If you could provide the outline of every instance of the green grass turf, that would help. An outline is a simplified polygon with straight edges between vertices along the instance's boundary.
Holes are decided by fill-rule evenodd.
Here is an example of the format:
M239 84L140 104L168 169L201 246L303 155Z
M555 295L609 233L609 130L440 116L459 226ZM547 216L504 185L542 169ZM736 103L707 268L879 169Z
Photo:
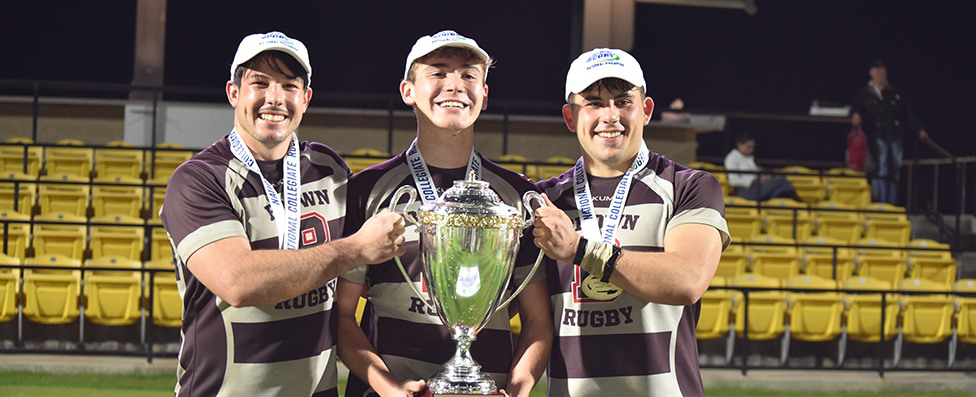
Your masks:
M0 371L0 396L9 397L122 397L156 397L171 396L176 374L150 375L122 374L116 375L94 374L53 374L17 371ZM905 397L955 397L970 396L970 393L945 391L934 392L927 391L782 391L751 389L737 389L724 388L706 390L708 397ZM545 397L545 384L540 384L533 390L532 397ZM339 387L340 391L344 390L345 382L341 379Z

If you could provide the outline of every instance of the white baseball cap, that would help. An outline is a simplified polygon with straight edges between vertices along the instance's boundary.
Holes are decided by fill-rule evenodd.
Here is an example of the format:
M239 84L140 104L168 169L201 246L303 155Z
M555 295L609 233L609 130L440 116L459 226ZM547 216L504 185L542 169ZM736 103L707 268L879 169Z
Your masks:
M568 101L572 93L578 93L597 81L606 78L618 78L626 81L646 91L646 85L641 67L633 56L622 50L616 49L598 48L582 54L573 61L567 74L565 98Z
M308 86L310 86L310 80L312 72L307 49L301 41L291 38L280 32L275 31L273 32L252 34L244 38L241 42L236 53L230 69L231 80L233 80L235 71L239 65L245 63L264 51L270 51L274 50L281 51L290 55L298 61L308 74Z
M445 30L431 36L423 36L417 40L407 57L403 79L406 80L411 66L416 60L428 54L441 47L448 46L467 48L473 51L487 64L490 58L486 51L479 47L475 40L461 35L451 30ZM487 68L484 72L487 78Z

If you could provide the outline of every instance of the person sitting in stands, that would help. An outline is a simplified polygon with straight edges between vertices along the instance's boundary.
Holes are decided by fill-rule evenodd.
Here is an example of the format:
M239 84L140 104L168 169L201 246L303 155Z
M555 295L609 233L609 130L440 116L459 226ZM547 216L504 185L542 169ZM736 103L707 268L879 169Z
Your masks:
M791 183L783 176L751 174L728 172L728 182L734 194L750 200L762 201L777 197L793 198L799 200ZM755 164L754 153L756 142L751 135L743 133L737 137L734 148L729 152L724 161L726 171L746 171L757 172L762 170Z

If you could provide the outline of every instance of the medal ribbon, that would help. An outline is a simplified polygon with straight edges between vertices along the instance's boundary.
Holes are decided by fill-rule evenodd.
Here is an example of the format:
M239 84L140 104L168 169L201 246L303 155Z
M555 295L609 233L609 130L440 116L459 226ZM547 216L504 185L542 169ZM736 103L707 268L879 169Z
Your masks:
M437 191L430 172L420 151L415 138L407 151L407 164L413 178L423 204L431 203L437 199ZM465 174L465 179L471 171L474 171L477 180L481 180L481 161L476 151L472 148Z
M279 238L279 249L297 249L299 244L299 206L300 184L300 164L297 137L293 136L287 152L283 159L283 200L268 180L263 175L255 159L235 128L228 137L231 149L235 157L245 164L247 168L260 176L265 192L271 205L271 209L275 220Z
M574 190L583 236L590 240L599 240L605 243L615 244L616 236L627 196L632 185L633 176L648 163L649 150L642 140L640 149L632 164L618 183L601 231L593 207L593 201L588 184L588 180L585 170L583 156L579 158L574 168Z

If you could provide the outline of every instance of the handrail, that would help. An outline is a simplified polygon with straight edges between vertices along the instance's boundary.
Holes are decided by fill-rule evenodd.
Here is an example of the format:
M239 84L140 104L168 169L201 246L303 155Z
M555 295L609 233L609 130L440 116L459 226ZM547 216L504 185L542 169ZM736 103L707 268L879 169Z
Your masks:
M922 139L921 138L921 142L925 143L927 146L944 157L951 160L953 162L957 161L955 156L954 156L930 137L926 137Z

